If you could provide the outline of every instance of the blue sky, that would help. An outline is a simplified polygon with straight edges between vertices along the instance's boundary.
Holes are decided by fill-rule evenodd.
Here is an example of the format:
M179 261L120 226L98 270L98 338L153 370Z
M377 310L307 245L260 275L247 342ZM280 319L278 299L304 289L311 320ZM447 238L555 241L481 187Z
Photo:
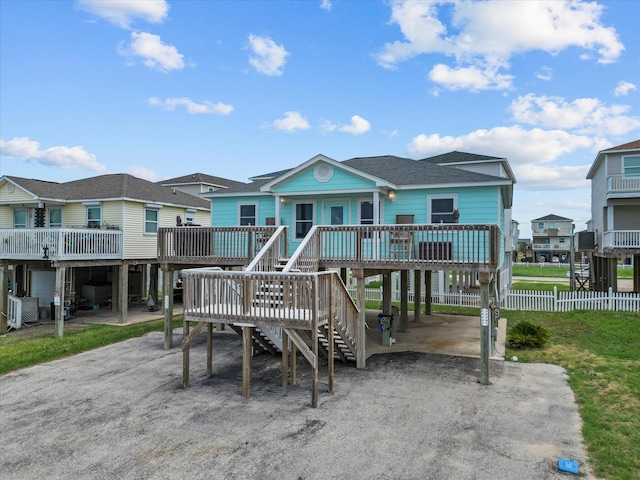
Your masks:
M320 153L339 161L358 156L395 155L418 159L456 150L508 158L517 178L512 217L520 222L521 236L530 236L530 220L552 213L574 219L580 231L590 217L590 186L585 176L598 151L640 138L640 1L509 1L461 2L300 0L296 1L83 0L71 1L0 0L0 174L62 182L107 173L128 173L154 181L197 172L243 181L254 175L293 167Z

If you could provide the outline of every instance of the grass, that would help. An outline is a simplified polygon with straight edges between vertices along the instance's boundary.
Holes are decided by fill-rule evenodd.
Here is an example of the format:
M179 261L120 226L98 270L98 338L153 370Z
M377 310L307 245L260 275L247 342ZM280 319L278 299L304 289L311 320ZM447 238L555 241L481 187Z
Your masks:
M543 291L553 291L554 287L556 287L558 291L570 291L570 286L568 283L564 283L542 282L528 281L523 280L519 281L514 281L512 285L512 290L520 290Z
M550 343L544 348L528 350L507 349L506 358L516 355L521 362L538 362L556 364L566 368L570 385L575 395L583 422L583 434L588 451L589 461L600 478L627 480L640 479L640 327L638 314L606 311L577 311L562 313L504 311L503 316L507 318L509 326L521 321L528 321L547 328L551 333Z
M569 266L565 264L545 264L543 267L538 264L514 264L512 268L512 276L516 277L520 276L546 278L567 278L566 275L569 270ZM633 270L629 268L624 269L620 268L617 271L618 279L633 279Z
M114 326L93 324L74 329L65 327L64 338L56 339L53 335L53 327L49 330L42 330L35 334L30 334L22 331L11 333L0 339L0 374L4 374L18 369L69 356L103 346L143 335L150 332L163 331L164 327L164 320L160 320L127 326ZM182 327L182 321L179 316L174 321L174 327Z

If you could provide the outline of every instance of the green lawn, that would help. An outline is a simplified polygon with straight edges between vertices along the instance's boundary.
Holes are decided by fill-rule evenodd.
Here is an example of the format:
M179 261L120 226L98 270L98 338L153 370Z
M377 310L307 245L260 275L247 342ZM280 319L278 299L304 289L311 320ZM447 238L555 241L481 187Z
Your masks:
M524 276L529 277L560 278L567 278L567 273L569 270L569 266L561 264L545 264L543 267L538 264L514 264L512 268L512 277L520 277ZM630 268L618 268L617 272L619 279L632 279L633 270Z
M507 349L506 359L516 355L521 362L540 362L561 365L567 369L570 385L575 395L583 422L583 433L588 451L589 461L600 478L625 480L640 479L640 314L603 311L579 311L560 313L502 311L510 326L521 320L527 320L550 329L552 338L549 345L540 350L519 350Z

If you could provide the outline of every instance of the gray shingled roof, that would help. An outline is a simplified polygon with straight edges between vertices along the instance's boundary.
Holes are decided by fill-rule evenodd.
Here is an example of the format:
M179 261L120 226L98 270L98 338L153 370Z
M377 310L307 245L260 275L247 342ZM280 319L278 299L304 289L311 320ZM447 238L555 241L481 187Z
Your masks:
M208 184L227 187L244 184L242 182L201 173L194 173L160 181L155 183L166 185L189 184Z
M365 157L358 157L347 160L341 163L352 168L387 181L399 186L420 185L430 185L460 183L503 182L507 179L499 177L468 171L427 162L421 162L407 158L387 155L389 156ZM262 178L249 184L231 187L223 191L211 192L211 196L246 193L259 192L261 186L273 180L273 178ZM280 171L280 177L292 169Z
M573 219L571 219L552 214L551 214L532 220L532 222L539 221L573 221Z
M506 160L503 158L476 154L457 151L453 151L448 153L422 159L418 161L439 164L445 163L447 164L456 163L462 163L475 162L487 160Z
M428 185L458 183L472 183L504 181L504 178L439 165L428 162L422 162L406 158L393 156L380 156L378 157L359 157L344 161L344 164L393 183L399 186L404 185Z
M91 200L124 199L137 200L143 202L169 204L210 209L210 201L166 187L126 174L109 174L62 183L58 183L10 176L5 177L41 199L74 201Z

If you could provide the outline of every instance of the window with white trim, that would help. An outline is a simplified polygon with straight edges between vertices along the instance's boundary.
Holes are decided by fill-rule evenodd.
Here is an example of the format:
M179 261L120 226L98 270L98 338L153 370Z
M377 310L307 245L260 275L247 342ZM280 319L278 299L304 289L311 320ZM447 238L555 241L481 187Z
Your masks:
M305 203L301 202L295 204L294 211L295 209L295 239L300 240L304 238L313 226L314 222L314 203Z
M629 156L623 158L624 172L625 175L640 175L640 156Z
M146 207L145 210L145 215L144 234L157 234L159 222L159 210L156 208L150 208Z
M15 208L13 212L14 228L27 228L27 210L24 208Z
M257 225L257 204L239 204L239 226L253 226Z
M102 223L102 206L86 206L86 223L89 228L100 228Z
M457 196L453 195L435 195L428 197L428 204L430 215L430 223L434 224L445 223L455 223L454 212L457 208Z
M62 228L62 208L58 207L49 207L48 211L49 215L49 228Z

